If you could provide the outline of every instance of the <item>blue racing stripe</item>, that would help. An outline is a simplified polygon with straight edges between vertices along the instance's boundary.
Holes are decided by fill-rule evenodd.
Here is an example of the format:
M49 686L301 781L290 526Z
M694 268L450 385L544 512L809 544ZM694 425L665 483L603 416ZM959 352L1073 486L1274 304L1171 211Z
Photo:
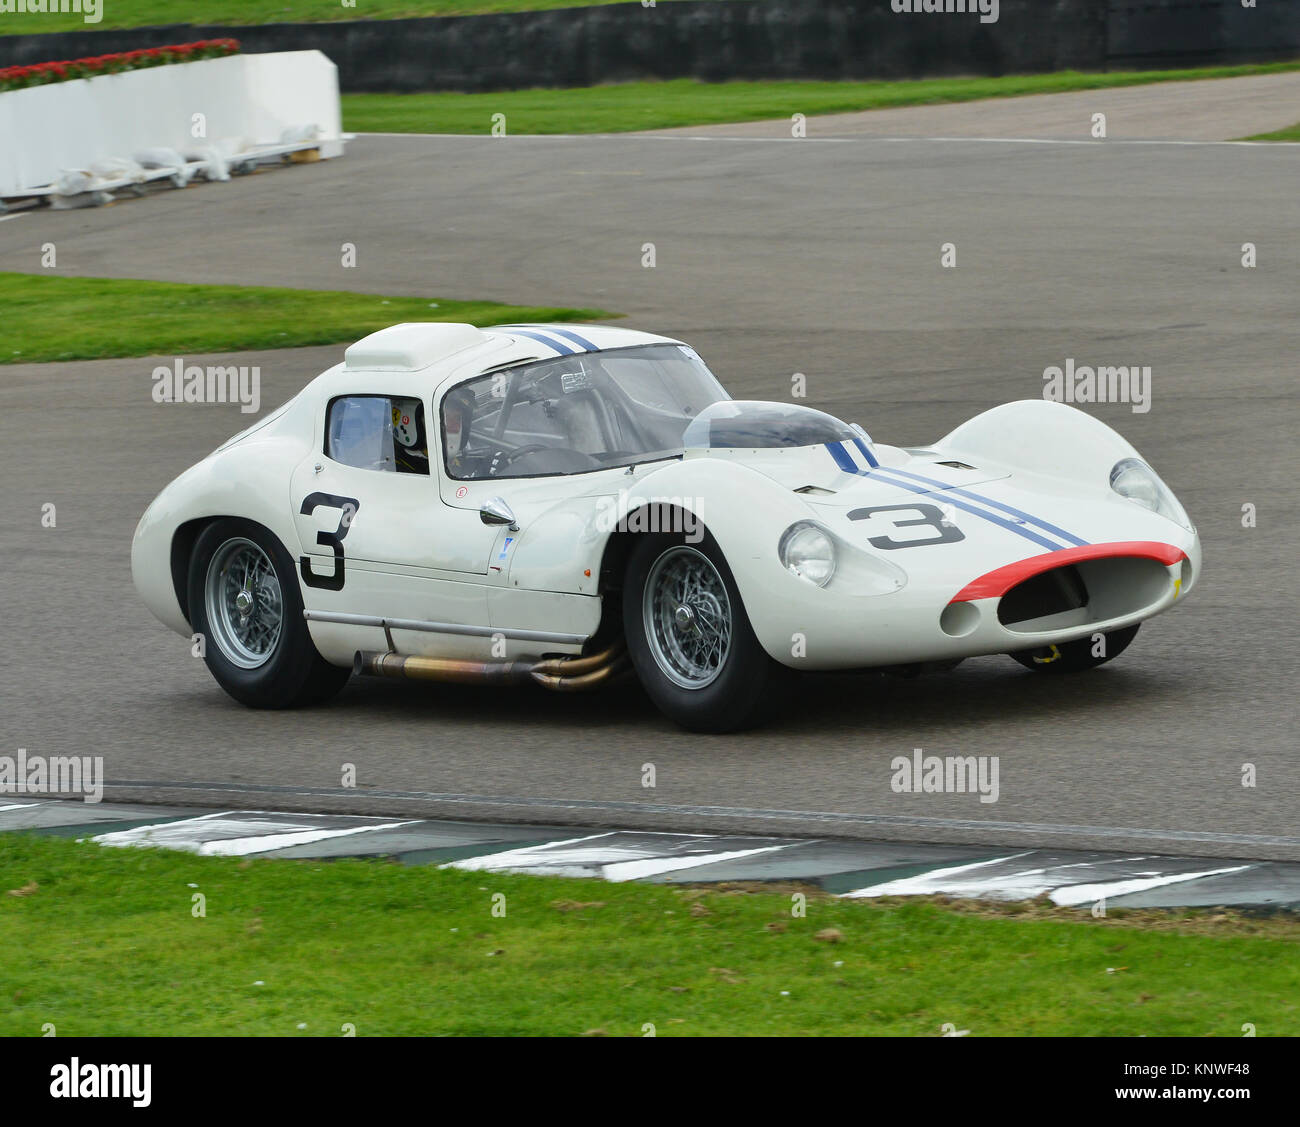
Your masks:
M838 441L826 444L826 449L830 452L840 469L851 474L858 474L863 473Z
M1059 537L1077 546L1086 546L1090 543L1046 521L991 498L908 471L890 468L889 472L940 487L947 491L970 499L1020 518L1051 534Z
M852 440L866 459L872 468L877 468L879 463L866 443L860 438L856 438Z
M511 328L510 331L516 335L522 335L547 345L562 355L568 355L575 354L577 350L558 340L554 340L540 332L517 328Z
M859 469L839 443L827 443L826 447L841 470L861 476L870 478L915 494L935 496L932 490L900 480L893 480L886 475L895 471L880 468L865 470ZM997 515L975 507L960 500L937 497L941 501L946 500L950 504L1044 547L1051 551L1063 550L1063 546L1044 537L1033 531Z
M1063 546L1019 524L956 499L935 497L939 500L971 513L1053 551L1065 550ZM903 481L896 481L879 475L893 471L877 470L869 474L875 479L908 490L913 493L936 496L932 490L913 485ZM869 476L864 472L863 476Z
M584 337L570 330L557 328L549 328L545 331L556 336L561 336L577 344L588 351L600 351L599 347Z

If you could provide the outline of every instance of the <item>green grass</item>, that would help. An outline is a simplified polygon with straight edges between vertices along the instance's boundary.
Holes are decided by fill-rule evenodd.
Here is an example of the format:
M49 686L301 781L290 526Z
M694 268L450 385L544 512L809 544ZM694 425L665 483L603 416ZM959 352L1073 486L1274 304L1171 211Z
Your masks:
M1300 142L1300 123L1293 126L1272 132L1254 135L1242 139L1252 141L1291 142Z
M494 114L505 113L507 134L598 133L784 118L798 112L806 116L884 108L1129 86L1163 82L1267 74L1300 69L1300 62L1181 70L1101 73L1062 72L1043 75L880 82L731 82L711 84L687 79L568 89L536 89L490 93L347 94L342 98L345 129L363 132L490 133Z
M927 902L874 903L809 896L806 918L792 918L789 892L717 891L446 871L374 861L306 862L209 858L153 850L104 848L59 838L12 833L0 836L0 1035L36 1035L50 1022L60 1035L338 1035L349 1022L359 1035L517 1034L641 1036L647 1022L661 1035L746 1034L880 1034L936 1036L947 1021L972 1034L1239 1036L1246 1021L1262 1035L1300 1033L1300 927L1293 921L1184 924L1144 927L1072 913L1067 920L960 911ZM195 892L206 897L206 918L191 915ZM505 917L491 914L497 893L504 894Z
M355 7L344 7L340 0L281 0L269 4L259 0L126 0L103 0L101 22L87 25L78 13L13 13L0 17L0 35L83 30L98 30L174 24L209 25L245 25L461 15L590 6L627 0L357 0Z
M386 297L346 292L71 277L0 272L0 364L251 350L352 342L373 331L404 321L457 321L480 325L536 321L591 321L614 316L601 310L506 305L490 301L470 301L417 297Z

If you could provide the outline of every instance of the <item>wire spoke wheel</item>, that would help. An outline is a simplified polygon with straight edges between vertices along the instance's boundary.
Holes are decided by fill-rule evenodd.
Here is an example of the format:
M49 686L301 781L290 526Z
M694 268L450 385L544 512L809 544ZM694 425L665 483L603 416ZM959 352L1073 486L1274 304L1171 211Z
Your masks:
M643 592L643 620L650 651L658 667L673 683L687 689L701 689L712 683L720 674L732 646L733 614L725 583L709 557L689 546L674 546L663 553L651 567Z
M212 640L226 659L242 669L256 669L265 664L274 653L283 629L284 607L280 581L270 558L257 544L247 538L237 537L227 540L218 547L208 566L205 584L205 608Z

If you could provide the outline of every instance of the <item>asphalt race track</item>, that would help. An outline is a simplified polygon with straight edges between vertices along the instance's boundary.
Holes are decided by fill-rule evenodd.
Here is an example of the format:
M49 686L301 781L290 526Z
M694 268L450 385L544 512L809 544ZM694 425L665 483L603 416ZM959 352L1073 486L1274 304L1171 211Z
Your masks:
M128 545L139 513L169 479L250 421L233 406L159 406L151 401L153 359L6 367L0 386L0 479L4 481L3 732L5 754L104 755L111 801L643 828L1300 859L1300 751L1297 747L1297 361L1300 333L1300 146L1008 143L965 140L622 136L577 138L358 138L343 158L88 211L31 213L0 222L0 270L38 271L41 243L55 242L61 273L345 289L602 307L694 344L737 398L788 398L793 372L807 374L808 403L864 424L879 441L919 445L999 401L1039 396L1049 364L1151 365L1151 411L1107 403L1089 409L1124 432L1174 487L1198 524L1205 549L1205 577L1188 603L1148 624L1121 660L1077 679L1035 678L1005 657L971 660L952 673L907 680L845 675L806 679L784 723L734 738L687 736L658 716L633 683L590 697L355 680L333 706L300 714L247 712L220 691L186 642L154 622L131 587ZM917 747L932 755L999 755L1000 796L893 793L889 761ZM186 361L261 364L264 411L341 356L342 346ZM358 788L340 789L342 764L357 764ZM357 245L358 268L340 268L341 244ZM958 268L940 268L941 244L956 244ZM1241 267L1244 242L1258 247L1258 268ZM44 503L57 505L57 528L41 528ZM657 788L641 788L644 763L656 765ZM1241 526L1245 503L1257 506L1257 528ZM1256 766L1257 786L1242 787L1243 763ZM656 267L641 266L644 243L654 243Z

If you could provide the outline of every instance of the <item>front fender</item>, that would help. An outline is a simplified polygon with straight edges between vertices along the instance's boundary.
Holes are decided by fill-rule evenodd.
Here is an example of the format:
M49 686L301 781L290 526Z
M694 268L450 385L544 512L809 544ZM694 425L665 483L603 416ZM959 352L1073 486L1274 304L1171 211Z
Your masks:
M706 528L719 545L747 602L750 570L746 562L776 558L777 543L783 530L796 521L817 519L817 514L800 496L749 466L727 460L725 452L685 459L646 475L613 497L600 515L603 531L658 531L648 513L670 511L690 515L681 528L661 529L682 532L689 540L698 540Z
M857 618L866 613L869 600L902 590L908 580L905 571L852 543L837 532L825 512L807 503L801 495L750 467L730 460L727 451L715 451L708 455L690 458L649 475L620 496L618 528L631 527L636 513L664 509L690 514L715 540L729 566L757 640L770 657L784 665L800 664L805 656L799 638L829 623L842 623L846 615ZM791 573L779 560L779 541L791 524L813 520L836 542L839 563L835 579L824 590ZM837 659L829 652L812 656L832 667ZM690 538L690 528L669 530L682 531Z
M510 585L526 589L591 594L598 593L601 568L612 538L618 534L680 530L690 539L699 539L699 530L707 527L721 547L733 571L748 574L743 561L775 554L779 532L798 519L814 519L814 513L799 497L753 469L716 458L689 458L636 475L621 475L616 489L561 502L532 517L521 516L522 532L510 568ZM673 527L665 527L658 514L668 509L678 514ZM746 586L738 573L737 582L747 599Z
M1070 405L1044 400L1020 400L1000 405L967 420L934 445L933 449L956 459L983 467L991 462L1018 471L1080 483L1093 482L1104 491L1112 465L1124 458L1141 456L1132 445L1109 425Z

